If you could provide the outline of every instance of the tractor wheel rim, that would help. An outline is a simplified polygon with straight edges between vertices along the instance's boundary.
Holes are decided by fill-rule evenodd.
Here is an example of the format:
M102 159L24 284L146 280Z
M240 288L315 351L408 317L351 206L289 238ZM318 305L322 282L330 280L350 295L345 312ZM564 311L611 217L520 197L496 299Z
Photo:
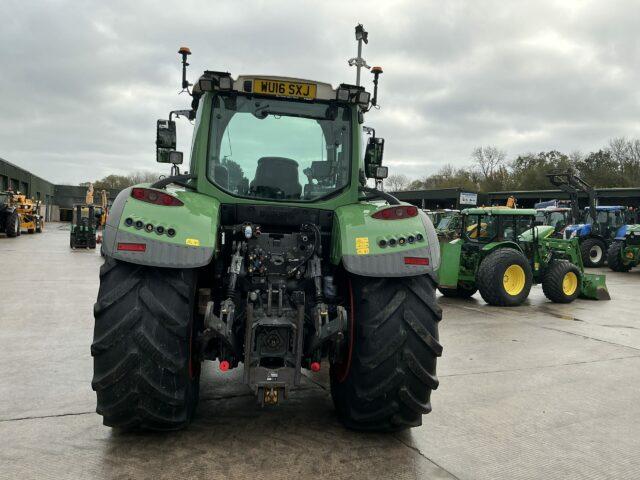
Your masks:
M578 280L577 275L573 272L567 272L564 277L562 283L562 287L564 295L570 296L574 294L577 289L578 285Z
M591 260L595 263L599 262L602 257L603 253L601 246L597 245L594 245L590 250L590 252L589 252Z
M511 296L515 296L521 293L524 288L526 280L526 276L523 268L520 265L512 264L505 270L503 278L503 287L507 294Z

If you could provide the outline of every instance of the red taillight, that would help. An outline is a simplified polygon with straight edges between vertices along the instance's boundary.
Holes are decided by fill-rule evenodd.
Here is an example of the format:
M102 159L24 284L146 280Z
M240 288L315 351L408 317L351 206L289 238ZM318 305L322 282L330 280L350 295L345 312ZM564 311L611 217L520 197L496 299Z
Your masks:
M118 243L117 248L117 250L121 251L140 252L145 252L146 250L146 244L142 243Z
M230 363L228 361L224 360L221 360L219 364L219 369L224 372L228 371L230 367Z
M404 263L408 265L417 265L428 266L429 264L429 258L425 257L404 257Z
M385 208L374 213L371 217L378 219L390 220L401 219L405 218L414 217L418 215L418 208L414 206L401 205L399 206L393 206Z
M132 189L131 196L138 200L158 205L169 206L182 206L184 203L175 197L162 192L150 189L136 187Z

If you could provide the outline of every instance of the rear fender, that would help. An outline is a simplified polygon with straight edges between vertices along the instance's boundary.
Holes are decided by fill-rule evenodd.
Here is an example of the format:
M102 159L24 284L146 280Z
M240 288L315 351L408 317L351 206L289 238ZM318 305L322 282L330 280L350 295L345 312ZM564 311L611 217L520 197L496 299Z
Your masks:
M220 203L214 198L198 193L185 190L158 190L174 196L183 202L183 206L169 206L157 205L141 201L131 197L132 186L122 191L115 199L106 221L103 238L104 255L135 264L173 268L194 268L206 265L211 262L216 246ZM118 248L121 243L145 244L145 251L127 251ZM165 231L160 235L155 229L160 225ZM169 229L175 230L175 234L172 238L168 234ZM155 230L148 231L144 228L151 224ZM135 224L142 221L143 227L138 229ZM127 219L132 219L133 225L127 225ZM139 187L149 188L148 184Z
M437 282L437 273L440 263L440 250L436 231L431 221L421 209L416 217L394 220L384 220L376 219L370 216L379 209L388 206L373 203L361 202L340 207L335 211L332 237L331 262L336 265L341 263L348 272L359 275L371 277L402 277L429 274ZM398 242L402 238L408 241L403 245L389 246L389 240L394 239ZM414 259L428 259L428 265L412 263ZM409 235L417 239L412 243L408 243ZM388 243L385 247L380 246L381 239Z
M459 238L450 242L444 242L440 244L441 254L441 261L440 268L438 273L440 286L447 288L457 288L459 279L462 242Z

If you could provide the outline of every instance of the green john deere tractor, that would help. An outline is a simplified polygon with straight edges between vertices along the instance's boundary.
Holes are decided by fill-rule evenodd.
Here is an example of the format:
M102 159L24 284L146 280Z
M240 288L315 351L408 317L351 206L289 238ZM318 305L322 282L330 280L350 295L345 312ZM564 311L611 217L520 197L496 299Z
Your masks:
M461 238L441 244L442 262L439 274L439 289L444 296L468 298L479 290L482 297L489 304L499 306L514 306L522 304L528 296L532 285L542 283L543 292L551 301L559 303L570 303L579 296L594 299L609 299L604 275L585 274L583 267L577 239L567 240L553 238L554 226L535 226L536 209L512 209L483 207L464 210L462 214Z
M379 186L388 173L381 165L384 142L372 129L362 126L366 112L377 103L377 81L383 69L373 66L374 86L373 96L358 84L333 86L312 80L258 75L232 77L229 73L206 71L192 87L192 110L174 112L157 125L157 159L174 164L172 177L123 190L114 201L105 227L103 245L105 258L95 310L93 389L97 392L97 411L108 426L169 430L187 426L197 406L202 361L215 361L222 374L242 367L242 379L262 405L275 405L287 398L301 382L304 370L319 371L324 363L330 366L331 393L338 415L347 427L362 430L392 431L420 425L422 416L431 410L430 394L437 387L436 360L443 350L438 341L438 323L442 315L435 296L439 249L434 227L422 211L366 184L369 177ZM195 120L189 173L179 174L182 154L176 151L174 114ZM182 47L183 88L190 89L185 73L189 50ZM361 25L355 29L360 44L367 36ZM371 135L361 156L362 131ZM359 57L353 61L360 68L365 62Z
M640 224L626 225L619 230L614 240L611 244L608 250L607 261L609 266L613 271L620 272L627 272L640 264Z

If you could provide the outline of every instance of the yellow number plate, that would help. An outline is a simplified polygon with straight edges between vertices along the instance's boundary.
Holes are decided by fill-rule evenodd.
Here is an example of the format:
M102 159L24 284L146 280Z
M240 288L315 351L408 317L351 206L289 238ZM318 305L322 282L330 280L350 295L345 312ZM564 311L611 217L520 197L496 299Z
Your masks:
M270 95L282 97L286 97L308 99L315 99L316 95L317 85L308 83L290 82L277 80L261 79L253 79L253 93L264 95Z

